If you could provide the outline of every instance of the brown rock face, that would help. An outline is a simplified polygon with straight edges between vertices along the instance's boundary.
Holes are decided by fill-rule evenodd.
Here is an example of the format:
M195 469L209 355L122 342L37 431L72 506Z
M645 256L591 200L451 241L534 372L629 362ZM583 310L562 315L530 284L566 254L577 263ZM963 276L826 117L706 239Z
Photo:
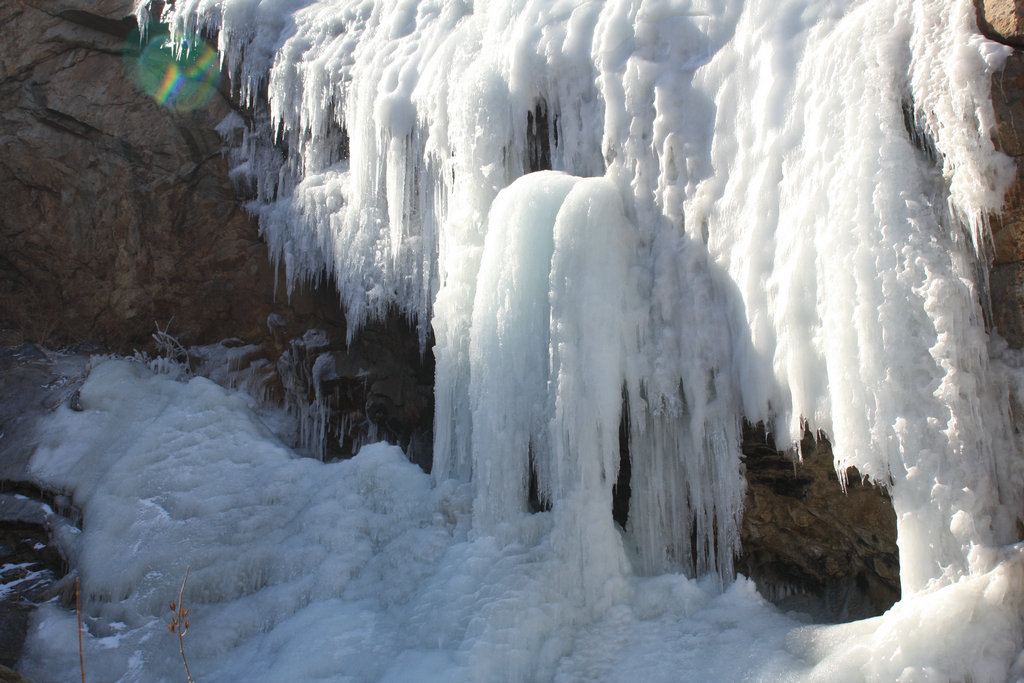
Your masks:
M990 289L992 293L992 316L997 330L1015 349L1024 346L1024 261L992 266L990 274Z
M994 143L998 149L1015 159L1018 177L1006 196L1003 210L990 221L993 239L993 261L990 271L990 288L993 328L1015 348L1024 347L1024 254L1024 53L1016 49L1007 59L1002 72L993 76L992 99L997 125ZM1001 0L978 0L979 25L990 38L1015 46L1024 46L1024 3Z
M992 99L997 125L995 140L996 147L1017 161L1017 180L1006 196L1003 210L999 216L993 218L991 225L995 249L994 262L996 266L1024 261L1024 162L1024 121L1019 119L1024 112L1024 53L1015 50L1008 58L1001 74L995 77L992 90Z
M130 80L123 50L137 48L131 2L54 2L50 0L13 0L0 6L0 18L8 38L0 43L0 198L0 326L20 330L28 340L55 343L86 340L121 349L146 345L158 321L187 344L235 335L254 338L264 334L267 314L286 307L283 297L275 297L273 273L253 222L235 200L214 126L231 110L226 100L218 95L204 108L191 112L178 112L162 107Z
M989 38L1017 47L1024 47L1024 0L978 0L978 21L979 27Z
M745 425L743 444L748 485L741 534L742 553L737 563L737 570L755 580L761 590L785 607L811 611L816 617L844 621L872 616L885 612L900 596L898 549L896 545L896 520L890 499L882 489L862 482L854 469L850 471L847 492L842 491L834 469L831 448L826 439L817 440L808 432L801 445L803 461L796 464L792 452L780 452L761 426Z

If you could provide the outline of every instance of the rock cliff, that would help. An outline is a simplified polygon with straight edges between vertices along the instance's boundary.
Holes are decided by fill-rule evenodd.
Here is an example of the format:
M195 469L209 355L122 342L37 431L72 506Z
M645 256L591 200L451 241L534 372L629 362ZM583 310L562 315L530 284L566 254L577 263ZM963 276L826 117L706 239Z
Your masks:
M139 43L130 0L83 1L13 0L0 6L0 19L9 38L0 45L0 194L4 199L0 222L0 327L18 331L29 341L56 344L86 341L121 350L147 346L158 322L186 344L205 343L236 335L252 339L268 338L267 315L278 312L288 332L300 333L310 321L329 326L344 325L334 298L303 290L289 300L275 292L275 275L254 222L236 201L215 127L232 108L220 94L194 112L162 107L129 77Z

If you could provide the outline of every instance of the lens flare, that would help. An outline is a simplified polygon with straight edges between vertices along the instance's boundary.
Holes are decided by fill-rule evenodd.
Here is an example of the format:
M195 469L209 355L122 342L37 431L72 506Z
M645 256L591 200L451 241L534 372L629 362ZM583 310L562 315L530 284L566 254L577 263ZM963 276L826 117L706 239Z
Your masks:
M135 33L133 46L131 37L125 52L128 69L135 83L162 106L177 111L193 111L206 105L218 89L220 78L220 66L216 50L198 39L190 39L175 46L165 32L151 37L143 45Z

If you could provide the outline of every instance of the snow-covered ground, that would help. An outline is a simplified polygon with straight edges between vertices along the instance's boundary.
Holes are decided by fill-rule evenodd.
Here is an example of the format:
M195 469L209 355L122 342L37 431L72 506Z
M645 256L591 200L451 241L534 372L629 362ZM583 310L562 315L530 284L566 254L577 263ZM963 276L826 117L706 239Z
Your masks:
M392 445L370 445L350 461L327 463L294 455L255 417L250 398L203 379L177 380L134 361L108 360L98 363L80 392L81 413L62 406L39 427L42 444L30 464L34 474L50 485L69 488L84 512L84 530L68 541L84 584L85 664L91 681L177 681L184 677L177 639L165 629L187 568L191 567L183 598L192 624L184 645L197 681L374 681L639 680L662 681L755 680L1005 680L1019 650L1023 562L1016 550L988 560L992 570L906 599L882 617L840 626L813 626L804 616L776 611L742 576L722 588L714 577L696 580L677 574L639 577L626 562L597 571L577 564L581 554L550 512L521 516L494 535L472 531L472 486L451 480L437 485ZM36 611L21 671L34 681L69 681L79 676L76 614L50 602ZM587 557L620 558L620 548L590 549ZM603 577L598 586L583 585L587 575Z

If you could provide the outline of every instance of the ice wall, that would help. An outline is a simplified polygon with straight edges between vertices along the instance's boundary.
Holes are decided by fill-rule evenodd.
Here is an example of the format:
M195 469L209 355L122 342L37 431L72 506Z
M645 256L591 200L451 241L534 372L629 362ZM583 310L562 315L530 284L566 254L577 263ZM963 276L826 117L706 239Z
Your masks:
M332 273L353 329L395 305L437 339L435 477L474 481L476 533L501 535L524 520L531 461L542 495L579 545L620 553L609 513L621 420L626 420L633 481L626 542L636 570L651 573L676 569L730 576L743 494L737 430L742 417L772 424L778 442L796 442L807 427L830 435L841 477L849 465L893 489L905 591L989 569L980 550L1012 542L1021 500L1019 453L983 325L985 216L999 207L1013 169L992 147L988 85L1005 52L978 35L970 0L796 0L532 1L178 0L164 13L177 37L219 33L219 51L236 90L253 111L251 124L235 123L244 141L233 151L236 177L255 185L262 231L290 281ZM536 174L536 136L546 137L553 173Z

